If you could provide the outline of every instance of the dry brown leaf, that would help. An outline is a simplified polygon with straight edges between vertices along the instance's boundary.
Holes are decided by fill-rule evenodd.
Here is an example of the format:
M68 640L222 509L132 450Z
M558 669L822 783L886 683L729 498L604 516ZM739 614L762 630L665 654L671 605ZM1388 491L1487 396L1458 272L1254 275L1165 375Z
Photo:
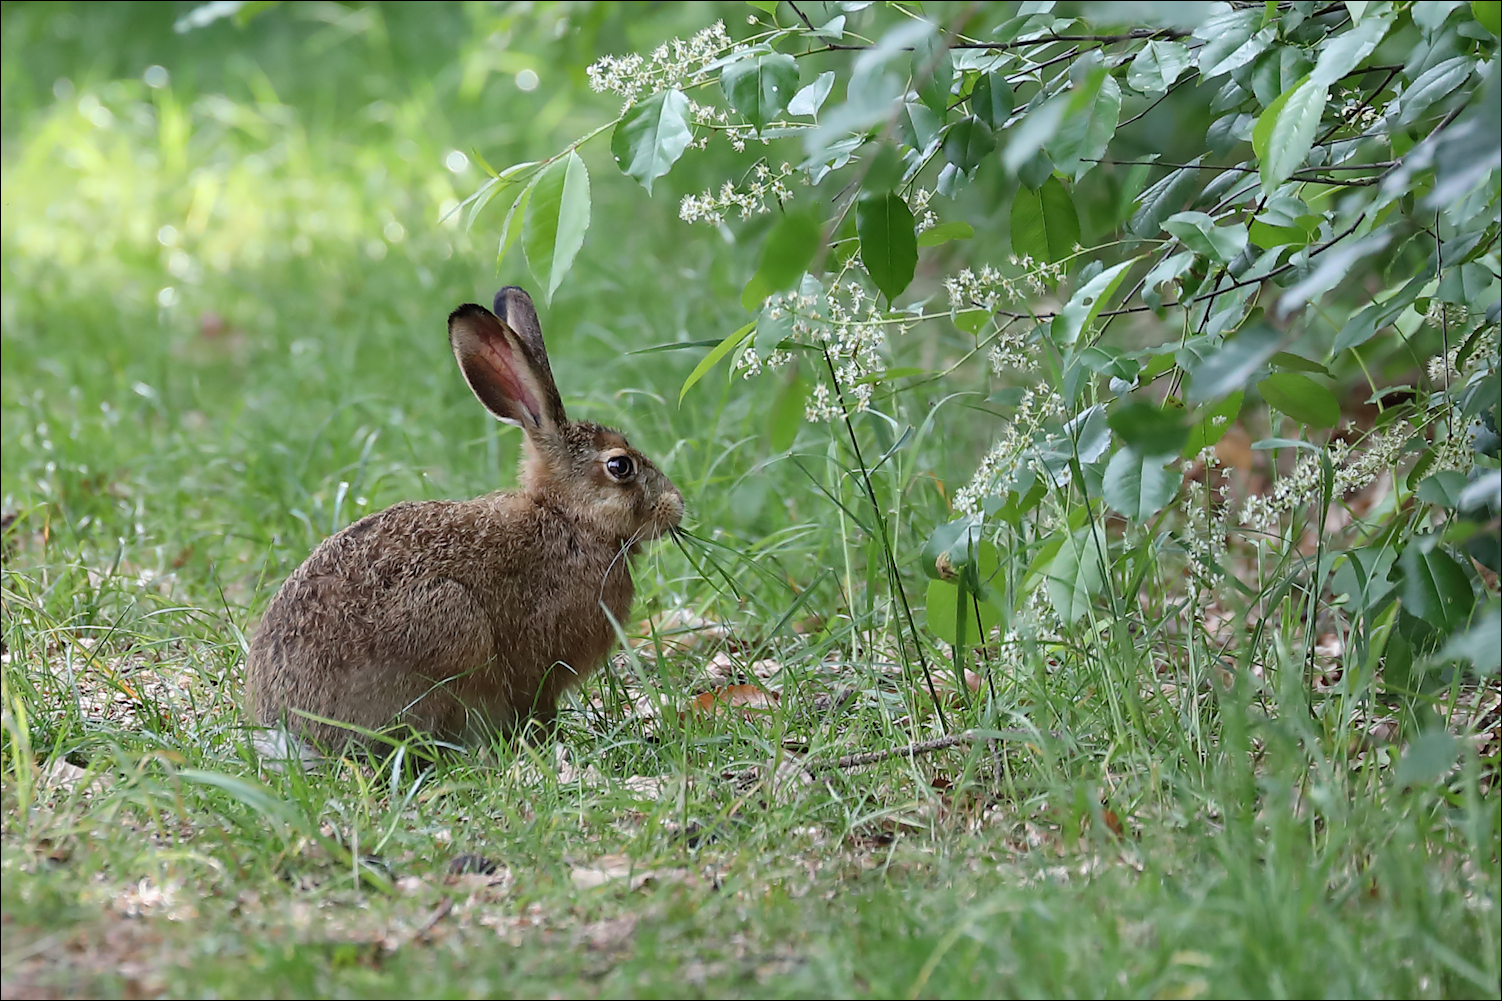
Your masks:
M588 865L576 865L571 867L571 878L575 886L582 890L594 889L622 879L628 879L630 889L635 890L645 886L681 882L697 884L700 878L688 869L674 868L634 870L634 861L628 856L621 853L601 856Z
M578 931L577 937L593 951L614 951L623 948L633 936L637 920L636 915L628 914L617 918L598 921L582 926Z
M776 708L780 700L780 693L748 684L728 686L702 693L690 701L689 711L711 716L722 709L736 709L747 715Z
M631 876L633 861L627 856L622 854L600 856L590 864L571 867L571 878L575 886L580 889L592 889Z
M664 790L668 788L671 780L668 776L656 776L634 775L622 780L621 785L626 789L645 799L660 799Z

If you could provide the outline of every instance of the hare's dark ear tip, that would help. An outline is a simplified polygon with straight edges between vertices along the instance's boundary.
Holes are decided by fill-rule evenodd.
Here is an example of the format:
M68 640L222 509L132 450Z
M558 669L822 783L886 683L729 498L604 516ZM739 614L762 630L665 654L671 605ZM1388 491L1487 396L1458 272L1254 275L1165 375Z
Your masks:
M494 311L497 316L506 316L508 312L508 300L519 300L528 307L532 307L532 300L526 290L519 286L507 286L499 290L496 294L493 301Z
M484 316L494 316L491 312L481 305L473 303L464 303L453 310L448 317L448 322L451 327L458 320Z

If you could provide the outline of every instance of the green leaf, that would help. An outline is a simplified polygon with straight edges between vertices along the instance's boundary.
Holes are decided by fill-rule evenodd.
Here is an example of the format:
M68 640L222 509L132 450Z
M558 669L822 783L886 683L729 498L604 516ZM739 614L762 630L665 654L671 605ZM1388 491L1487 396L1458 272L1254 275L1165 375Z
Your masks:
M1280 351L1273 355L1269 361L1273 367L1284 371L1307 372L1319 374L1330 378L1334 378L1326 367L1314 361L1292 353Z
M1145 303L1155 310L1162 309L1161 286L1167 282L1179 280L1190 268L1196 258L1194 251L1183 251L1161 261L1152 268L1145 277L1142 292L1142 297Z
M1065 537L1047 570L1046 582L1049 599L1056 613L1064 623L1071 624L1086 614L1094 597L1100 593L1105 583L1102 568L1104 553L1100 547L1099 534L1103 530L1088 526L1073 534Z
M1437 545L1425 554L1419 541L1415 538L1406 546L1398 561L1403 571L1402 600L1409 613L1429 623L1446 635L1465 622L1472 609L1475 597L1471 583L1461 566Z
M1050 334L1055 344L1064 348L1074 344L1081 333L1095 321L1105 303L1116 290L1137 258L1133 258L1107 269L1096 276L1075 292L1067 303L1053 319L1050 326Z
M1191 192L1198 191L1199 157L1184 167L1176 168L1142 192L1137 201L1138 208L1128 225L1129 233L1140 239L1149 239L1157 236L1161 229L1163 220L1180 209Z
M1174 458L1160 453L1145 455L1130 447L1123 447L1112 456L1105 472L1102 490L1105 501L1112 509L1137 522L1144 522L1169 503L1177 492L1183 475L1165 467Z
M1175 407L1162 408L1146 403L1132 402L1115 408L1108 416L1108 425L1124 443L1142 456L1167 456L1178 452L1184 444L1188 433L1182 410Z
M968 240L974 238L974 229L971 224L963 221L952 221L934 226L917 236L917 247L926 248L940 245L955 240Z
M843 37L845 24L847 19L844 15L837 15L808 33L813 36L830 41L838 41Z
M1046 145L1058 171L1071 175L1077 180L1096 166L1096 162L1103 156L1117 128L1121 104L1121 89L1113 76L1103 74L1093 94L1080 96L1083 100L1078 106L1072 102L1052 141Z
M1502 5L1494 0L1472 0L1471 7L1472 14L1477 23L1495 36L1502 35Z
M958 330L974 336L993 316L989 310L982 308L973 308L964 310L952 310L951 314L953 323Z
M1406 88L1399 102L1398 126L1405 127L1416 121L1436 102L1446 97L1470 78L1476 67L1476 61L1470 56L1456 56L1440 62L1426 70Z
M621 170L641 182L650 196L655 179L668 173L693 140L687 119L688 99L677 88L657 93L631 107L616 126L611 141L612 152Z
M1194 30L1194 36L1206 42L1195 55L1202 77L1209 79L1234 68L1232 56L1244 63L1241 50L1250 43L1254 32L1258 30L1262 12L1252 9L1239 9L1213 16Z
M760 357L765 357L777 349L785 341L793 336L794 314L784 308L767 306L760 311L756 324L756 334L751 346L753 351Z
M917 40L913 47L910 64L911 78L920 100L942 120L946 116L954 74L952 55L941 32L929 32Z
M963 630L966 645L978 645L1002 620L995 606L988 601L975 599L968 587L962 589L957 583L944 580L931 580L927 589L925 620L927 627L936 637L954 647L960 643L959 633ZM960 599L963 594L966 600L961 606Z
M721 339L705 339L668 342L626 352L631 356L700 348L709 348L716 347L721 343Z
M517 196L503 221L496 262L498 269L510 249L521 235L523 231L527 207L539 178L535 177Z
M539 176L527 207L522 237L529 267L537 280L545 289L545 300L549 302L572 265L590 222L590 189L587 168L577 152L570 152L568 156L557 161Z
M1244 249L1248 241L1247 228L1239 223L1229 226L1216 226L1214 219L1205 213L1196 211L1178 212L1163 221L1161 228L1176 237L1188 248L1221 264L1227 264Z
M1181 454L1186 459L1192 458L1205 448L1216 444L1224 435L1239 414L1244 397L1244 391L1237 390L1226 397L1209 410L1203 412L1203 416L1191 427Z
M765 299L777 290L771 287L766 278L758 271L752 275L743 289L741 296L741 303L748 312L756 312L760 310Z
M866 195L861 198L857 207L857 232L860 240L861 258L873 280L890 303L912 282L917 262L917 246L913 217L904 200L894 192L883 195Z
M1003 72L994 71L979 76L970 95L970 104L972 113L988 124L993 131L1001 129L1007 122L1014 110L1015 95Z
M770 416L768 428L769 445L774 453L784 452L792 446L804 417L805 402L810 389L809 383L801 374L798 367L794 365L787 380L774 403Z
M769 52L759 54L753 58L739 60L724 67L720 77L721 88L729 104L741 114L760 132L770 120L785 109L798 88L798 65L791 55Z
M1100 345L1091 345L1077 352L1075 356L1090 371L1129 382L1137 378L1141 371L1140 361L1116 349ZM1068 368L1070 363L1066 360L1064 367Z
M989 126L976 116L968 116L949 126L943 145L943 154L946 160L967 173L975 169L995 148L994 136Z
M1360 24L1348 31L1328 38L1324 44L1309 81L1318 88L1323 89L1334 85L1354 69L1369 55L1373 52L1386 33L1391 24L1390 16L1374 16L1368 19L1362 19Z
M1377 230L1361 238L1347 238L1321 254L1318 263L1307 276L1283 293L1277 304L1278 314L1285 317L1341 283L1353 267L1363 259L1384 250L1394 235L1390 228Z
M1349 595L1353 611L1363 614L1374 610L1393 589L1394 585L1389 579L1389 574L1396 557L1395 551L1389 547L1373 546L1350 550L1331 578L1331 593Z
M1187 46L1179 42L1150 40L1133 60L1128 72L1127 83L1135 90L1145 93L1165 92L1193 62Z
M920 563L926 575L933 579L952 580L957 576L958 570L969 562L970 554L980 542L983 525L975 517L966 515L937 526L931 532L920 552Z
M1497 674L1502 667L1502 644L1497 640L1502 631L1502 619L1495 610L1490 614L1480 617L1467 632L1454 634L1436 656L1443 660L1468 660L1481 675L1486 676Z
M1246 327L1235 337L1226 341L1219 349L1193 367L1190 372L1191 382L1186 398L1192 404L1220 398L1243 388L1247 379L1279 349L1282 337L1280 332L1265 322L1258 322Z
M1069 107L1071 97L1067 94L1060 94L1027 113L1018 124L1009 130L1010 140L1002 156L1003 165L1008 173L1015 174L1053 139Z
M917 102L909 102L904 104L898 114L897 123L899 133L906 144L918 150L924 150L938 137L944 121L924 105Z
M800 89L789 102L787 109L789 114L800 116L817 116L832 88L835 78L834 71L827 71L822 73L811 83Z
M1460 495L1467 485L1466 475L1458 471L1448 470L1429 475L1418 485L1417 496L1422 501L1452 510L1458 508Z
M765 288L760 298L791 287L814 260L822 241L822 231L819 219L812 211L794 211L784 214L765 239L761 251L758 269L753 279L758 289Z
M753 320L730 334L702 359L685 381L680 391L679 400L680 405L690 389L699 381L721 360L750 336L757 327L757 321Z
M1270 193L1304 164L1315 139L1328 97L1327 88L1306 80L1292 90L1286 91L1264 110L1253 129L1252 142L1254 151L1258 157L1263 190Z
M1052 263L1063 260L1081 240L1078 216L1070 193L1056 177L1049 177L1036 192L1020 187L1014 199L1010 215L1012 250L1020 256L1030 257L1037 261Z
M1460 752L1460 742L1445 729L1437 728L1426 731L1410 741L1399 762L1394 774L1394 785L1398 788L1432 784L1444 778L1455 764Z
M1340 420L1340 410L1338 401L1331 391L1302 374L1293 372L1277 372L1257 383L1258 390L1269 405L1303 424L1314 427L1332 427Z

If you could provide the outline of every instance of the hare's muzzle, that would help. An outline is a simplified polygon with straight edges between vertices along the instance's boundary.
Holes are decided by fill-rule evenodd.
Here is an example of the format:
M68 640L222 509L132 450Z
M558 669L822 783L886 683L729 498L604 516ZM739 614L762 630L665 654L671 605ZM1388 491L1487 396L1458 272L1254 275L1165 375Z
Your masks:
M654 538L675 529L680 523L684 513L684 503L681 493L675 489L670 489L659 497L653 512Z

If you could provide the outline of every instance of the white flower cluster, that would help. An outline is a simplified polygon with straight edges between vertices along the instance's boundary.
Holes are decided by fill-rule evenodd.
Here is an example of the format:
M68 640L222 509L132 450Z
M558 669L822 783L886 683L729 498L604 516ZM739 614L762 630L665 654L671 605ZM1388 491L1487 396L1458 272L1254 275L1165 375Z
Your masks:
M1344 498L1370 485L1379 475L1395 466L1412 431L1405 421L1397 421L1389 428L1372 436L1363 450L1354 452L1343 440L1334 440L1324 449L1333 468L1332 499ZM1253 495L1246 500L1239 517L1242 525L1255 531L1270 534L1279 534L1279 522L1282 516L1308 506L1319 498L1322 488L1322 465L1318 453L1305 455L1288 475L1278 479L1270 494ZM1460 458L1447 454L1446 458L1453 462Z
M1036 261L1029 256L1009 255L1009 263L1023 272L1016 277L1008 277L990 265L983 266L979 275L967 268L945 280L944 285L953 309L966 309L981 307L993 311L1001 305L1044 294L1064 279L1066 272L1065 264Z
M1382 111L1372 105L1357 91L1349 91L1337 109L1337 113L1341 119L1364 130L1381 121L1383 117Z
M1465 324L1468 317L1468 312L1465 305L1441 302L1438 298L1433 298L1424 317L1424 321L1427 325L1439 329L1460 330Z
M1200 450L1197 457L1204 467L1204 479L1189 479L1185 486L1184 512L1193 531L1186 531L1184 541L1188 556L1187 570L1191 580L1191 589L1197 607L1209 604L1224 579L1223 569L1227 559L1227 521L1230 509L1227 503L1230 491L1229 485L1222 476L1220 485L1212 491L1209 485L1221 464L1213 446Z
M786 181L794 172L794 167L784 162L775 174L764 161L756 164L748 180L740 187L727 180L717 192L708 189L700 195L685 195L680 204L680 219L688 223L702 222L716 226L724 221L726 213L737 212L742 220L770 211L769 199L783 205L794 197Z
M928 207L934 192L921 187L914 190L908 200L908 205L916 220L915 233L921 234L937 225L938 219L936 213Z
M589 66L586 72L593 91L616 93L632 102L668 88L692 86L707 80L706 69L735 45L721 20L686 40L675 38L659 46L646 56L634 53L623 56L605 56Z
M823 379L816 383L805 406L805 418L811 421L831 421L843 417L841 402L853 413L869 409L874 390L886 367L882 352L889 322L882 317L876 301L858 280L836 281L826 292L814 295L794 291L767 297L762 315L773 320L790 317L792 338L820 347L834 373L834 388ZM791 353L773 350L764 360L753 351L745 351L737 362L747 379L767 368L777 368L791 360ZM898 334L906 333L907 325L898 323Z
M1458 344L1443 356L1431 357L1427 363L1426 372L1432 387L1439 389L1465 382L1476 370L1492 363L1498 352L1498 328L1494 325L1480 335L1467 358L1463 370L1458 363L1463 344ZM1433 319L1437 312L1435 307L1431 305L1430 322L1435 326L1439 326L1439 319ZM1454 340L1462 340L1458 333L1464 326L1453 324L1449 328L1456 333ZM1464 323L1463 313L1460 324Z
M1032 369L1035 359L1028 341L1028 331L1010 324L999 328L996 339L988 353L988 357L994 374L1000 375L1006 372L1026 371Z
M1063 398L1053 390L1041 389L1027 389L1019 403L1015 417L1004 429L1000 437L982 460L969 484L957 491L954 497L954 509L965 514L976 514L983 498L995 492L999 485L1014 472L1021 454L1032 446L1035 433L1041 429L1045 422L1063 420L1065 411Z

